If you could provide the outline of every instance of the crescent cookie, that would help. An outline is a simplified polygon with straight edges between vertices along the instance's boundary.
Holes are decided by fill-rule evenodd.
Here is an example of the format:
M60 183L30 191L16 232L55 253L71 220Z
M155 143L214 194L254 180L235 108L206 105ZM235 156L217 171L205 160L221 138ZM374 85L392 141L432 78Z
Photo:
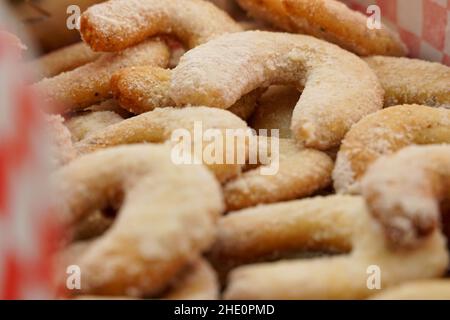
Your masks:
M49 112L62 114L80 110L102 101L106 100L111 97L110 88L110 81L113 74L119 70L128 67L143 65L167 66L170 54L168 47L162 41L156 40L148 40L148 41L118 53L105 54L93 62L84 65L68 72L63 73L51 78L44 79L37 83L33 86L40 94L44 96Z
M211 258L215 265L230 263L232 268L243 263L248 264L233 269L229 275L224 297L228 299L355 299L366 298L374 293L367 284L369 270L375 266L381 270L381 288L387 288L404 282L441 276L446 270L449 260L444 236L437 230L415 250L400 252L391 250L384 239L383 231L369 213L361 197L335 195L261 206L231 213L219 220L218 238L210 254ZM292 252L310 251L315 252L332 251L342 254L305 259L295 258L270 262L257 262L283 251ZM404 268L408 264L415 268Z
M119 51L143 41L149 37L162 34L173 34L185 44L188 48L192 48L213 38L225 33L242 31L240 26L223 11L207 1L199 0L111 0L91 7L82 14L80 23L83 40L90 45L94 51Z
M403 105L388 108L377 112L366 117L352 127L343 141L337 156L336 164L333 173L334 186L338 193L358 193L360 189L359 181L371 163L381 156L391 154L406 146L414 144L450 143L450 110L417 105Z
M304 149L297 146L293 140L289 139L278 139L278 150L271 150L271 162L275 161L278 163L265 165L267 169L273 164L275 172L265 175L261 173L261 167L254 168L246 172L224 185L224 195L226 206L228 211L235 210L266 203L270 203L294 199L308 196L319 190L328 186L331 182L331 175L334 164L332 160L323 152L311 149Z
M170 86L172 71L164 68L148 66L129 68L120 71L113 76L111 82L111 88L114 96L119 102L122 107L135 114L139 114L159 108L174 106L177 104L170 98ZM232 106L228 110L245 120L252 114L256 106L257 100L262 93L262 89L257 89L242 97Z
M450 201L450 143L441 145L413 146L405 148L390 156L380 158L371 165L362 179L361 185L362 193L366 200L371 212L383 225L389 238L395 246L413 247L418 245L424 238L429 236L439 225L441 216L440 204L445 200Z
M28 68L36 72L35 76L39 79L55 76L63 72L69 71L93 61L100 57L101 53L93 52L83 41L75 44L56 50L40 57L26 64Z
M113 225L101 236L91 241L85 251L81 250L70 263L79 266L82 271L81 288L77 293L90 295L139 296L156 294L166 287L177 273L211 245L214 239L216 221L223 210L223 202L219 184L204 166L174 165L170 159L170 149L164 146L150 145L133 145L104 150L83 156L73 161L55 173L52 178L56 198L55 209L64 225L74 226L86 216L97 209L101 209L111 201L123 195L123 202ZM180 203L191 204L180 207Z
M234 138L227 135L227 130L236 130L236 134L246 135L248 127L240 118L226 110L203 107L188 107L180 109L170 108L161 108L133 117L94 133L75 145L78 153L83 154L100 149L120 145L147 142L160 143L169 142L174 145L179 143L173 140L173 133L180 129L182 134L189 134L191 140L188 144L193 153L197 152L195 144L202 143L202 154L198 155L203 162L206 150L211 144L205 134L209 129L220 131L223 139ZM220 162L206 163L220 181L224 182L238 175L247 157L246 139L243 144L239 143L228 146L226 142L222 144L223 150L216 150L213 144L215 152L219 152ZM226 161L229 155L244 156L243 163ZM203 135L201 141L195 141L198 133ZM194 132L199 127L200 132Z
M376 76L365 63L356 56L336 46L308 36L258 31L248 31L221 36L187 52L181 59L179 65L173 70L171 88L171 98L179 105L205 105L225 109L234 104L240 97L257 88L275 84L290 84L304 90L294 110L291 125L293 135L303 146L325 150L337 146L351 126L365 116L382 108L383 100L383 92Z
M345 49L362 56L373 55L405 56L408 50L397 34L385 25L381 24L380 28L368 28L368 18L363 14L348 8L345 4L335 0L238 0L239 4L254 17L267 21L277 27L287 31L310 35L336 44Z
M404 104L418 104L439 107L443 107L450 108L450 68L442 64L415 59L375 56L366 58L365 60L377 75L385 92L385 107Z

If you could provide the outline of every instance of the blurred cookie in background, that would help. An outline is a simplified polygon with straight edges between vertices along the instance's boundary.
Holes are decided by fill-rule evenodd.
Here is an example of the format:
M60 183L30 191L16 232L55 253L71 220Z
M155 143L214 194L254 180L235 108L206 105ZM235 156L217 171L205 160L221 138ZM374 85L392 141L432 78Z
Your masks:
M232 17L236 20L241 20L245 18L246 17L246 13L240 8L235 0L208 0L213 3L218 7L225 11Z
M68 21L71 28L76 18L78 9L70 6L78 6L81 13L88 7L96 3L102 2L102 0L9 0L5 1L10 5L13 13L15 13L19 21L23 23L27 30L33 37L39 49L46 52L68 45L80 40L80 36L78 30L68 28Z

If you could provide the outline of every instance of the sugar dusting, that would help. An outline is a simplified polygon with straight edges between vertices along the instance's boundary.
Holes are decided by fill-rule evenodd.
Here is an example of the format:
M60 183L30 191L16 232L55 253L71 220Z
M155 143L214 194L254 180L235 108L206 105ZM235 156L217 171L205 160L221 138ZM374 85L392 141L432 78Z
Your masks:
M67 213L68 222L75 223L94 209L103 207L116 190L125 190L125 200L112 227L101 236L90 243L86 250L75 257L73 263L79 265L83 272L83 292L101 294L106 292L117 295L132 294L141 296L145 293L152 294L160 291L187 262L193 254L199 254L208 247L214 239L215 221L224 208L219 184L210 173L201 166L176 166L170 160L170 149L164 146L148 145L134 145L117 147L80 157L58 171L54 175L55 188L59 191L58 212ZM179 203L190 203L181 207Z
M385 91L385 107L402 104L419 104L437 107L450 107L450 67L437 63L414 59L389 57L376 56L367 58L365 60L377 75Z
M442 108L435 108L418 105L403 105L388 108L367 116L351 128L343 141L337 157L336 164L333 174L334 184L337 191L341 193L354 192L359 192L358 182L371 163L381 156L390 154L408 145L417 144L450 143L450 111Z
M296 139L311 147L326 149L339 144L344 135L352 125L364 116L382 108L382 90L375 75L365 63L352 54L324 41L301 35L255 31L250 31L225 35L187 52L173 72L171 87L171 96L177 104L190 104L207 105L220 108L228 108L243 95L259 87L277 83L290 84L305 89L293 113L292 128Z
M136 44L149 37L162 34L172 34L182 41L187 47L192 48L213 38L225 33L241 31L241 27L223 11L207 1L199 0L172 0L168 1L154 0L113 0L90 7L81 17L81 31L83 38L95 51L118 51Z

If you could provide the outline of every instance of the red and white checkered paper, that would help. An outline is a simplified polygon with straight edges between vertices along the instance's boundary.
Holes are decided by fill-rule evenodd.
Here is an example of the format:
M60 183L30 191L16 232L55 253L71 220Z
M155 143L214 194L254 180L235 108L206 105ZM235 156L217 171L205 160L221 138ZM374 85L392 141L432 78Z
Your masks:
M344 0L353 8L359 10L365 13L368 6L374 4L379 6L381 10L381 14L384 22L396 29L405 43L409 47L411 57L444 63L450 66L450 0Z
M1 29L5 26L0 25L0 299L47 299L53 296L50 283L51 275L51 259L52 247L55 243L55 230L49 217L50 211L46 203L47 198L45 194L46 188L45 183L47 175L43 124L35 95L24 85L24 78L19 66L19 55L21 48L17 46L17 39ZM0 23L4 23L5 19L1 19L4 12L0 6Z

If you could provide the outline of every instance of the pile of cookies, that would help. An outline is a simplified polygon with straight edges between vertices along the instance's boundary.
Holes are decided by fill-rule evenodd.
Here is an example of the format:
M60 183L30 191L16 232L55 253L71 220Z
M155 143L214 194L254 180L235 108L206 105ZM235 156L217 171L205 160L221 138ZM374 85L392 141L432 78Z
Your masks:
M367 18L336 0L237 0L247 16L231 1L181 0L110 0L90 7L82 14L80 31L83 42L52 52L29 64L40 71L33 88L42 94L48 107L49 121L58 144L53 155L57 167L51 178L55 194L55 210L66 229L67 240L56 261L56 280L70 296L89 298L226 299L285 299L450 298L450 282L444 278L449 262L446 238L442 230L442 218L450 206L450 67L406 57L407 49L396 34L383 25L380 29L367 29ZM173 161L180 132L192 138L188 144L190 162ZM67 266L76 265L82 270L81 288L65 289ZM242 143L224 143L230 131L242 133ZM221 137L211 150L212 133ZM202 156L212 154L217 161L210 163Z

